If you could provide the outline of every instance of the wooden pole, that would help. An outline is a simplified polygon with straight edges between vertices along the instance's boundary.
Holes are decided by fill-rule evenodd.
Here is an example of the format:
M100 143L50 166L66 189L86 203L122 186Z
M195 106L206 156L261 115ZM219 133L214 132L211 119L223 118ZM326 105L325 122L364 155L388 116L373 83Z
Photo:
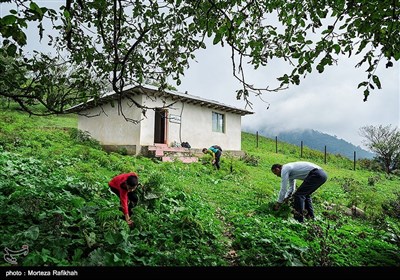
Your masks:
M300 156L302 159L303 155L303 141L301 141L301 151Z

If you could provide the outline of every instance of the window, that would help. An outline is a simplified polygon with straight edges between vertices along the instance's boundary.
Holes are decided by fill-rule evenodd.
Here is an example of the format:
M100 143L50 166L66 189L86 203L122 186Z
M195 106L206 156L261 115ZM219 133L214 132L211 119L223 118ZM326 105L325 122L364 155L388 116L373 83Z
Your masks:
M213 112L212 113L212 131L215 132L220 132L224 133L225 131L225 120L224 115L219 113Z

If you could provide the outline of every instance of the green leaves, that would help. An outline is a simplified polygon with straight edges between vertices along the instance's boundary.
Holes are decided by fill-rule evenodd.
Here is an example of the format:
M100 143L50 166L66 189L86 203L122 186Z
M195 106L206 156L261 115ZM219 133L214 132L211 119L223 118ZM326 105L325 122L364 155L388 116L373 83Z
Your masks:
M377 87L379 89L381 89L381 85L379 77L376 75L372 75L372 79L374 83Z
M27 10L27 14L28 13L32 14L27 18L30 20L35 20L42 21L44 15L47 10L47 8L43 7L44 8L40 8L35 2L31 1L29 6L29 10Z
M13 44L9 44L7 48L7 52L6 50L8 56L13 57L15 57L17 53L17 46Z
M32 227L28 227L30 228L24 232L25 237L32 241L35 241L39 236L39 227L37 226L30 226Z
M7 15L0 19L1 25L14 25L12 24L16 23L17 17L13 15Z
M392 266L399 263L398 246L393 237L398 231L398 218L389 223L386 215L381 222L379 231L371 221L343 218L323 208L325 200L345 205L348 200L366 206L382 219L381 205L398 206L398 196L393 193L398 190L399 181L396 176L386 177L361 168L353 172L351 161L332 155L327 166L331 180L315 195L316 220L303 225L293 221L290 207L285 205L278 214L272 211L271 206L279 188L279 180L271 173L265 171L277 160L291 160L298 156L298 149L285 144L285 153L275 153L275 140L248 133L242 133L242 146L247 156L241 159L223 158L221 172L211 173L203 164L164 163L141 157L123 156L117 153L107 153L87 141L87 135L72 130L69 138L68 127L77 125L74 116L29 117L18 110L4 108L0 113L0 202L5 206L0 215L2 226L0 230L3 246L14 250L25 244L29 244L29 253L23 260L23 266L143 266L210 266L227 267L232 265L268 267L283 266L358 266L368 263L379 266ZM154 204L139 203L133 210L134 228L128 228L119 209L119 200L107 187L109 178L123 170L139 171L142 184L152 193L159 195L153 198ZM323 153L308 150L307 155L317 162L323 162ZM367 181L370 176L379 176L372 187ZM383 135L387 135L393 129L383 129ZM399 142L391 142L394 147L400 147ZM233 173L229 168L229 163L234 164ZM350 187L343 188L344 183Z
M106 89L106 83L111 83L114 90L119 93L126 84L140 84L146 81L155 82L163 89L170 78L179 85L190 61L195 59L196 50L206 47L204 36L210 37L212 44L219 44L232 50L232 69L235 76L249 92L267 92L282 89L289 84L298 85L314 68L320 73L335 62L340 54L362 57L356 67L366 66L367 75L374 75L382 56L387 59L387 68L400 59L400 37L397 33L400 28L400 22L395 16L399 7L395 1L389 0L359 2L338 0L330 1L296 0L258 1L251 4L244 0L230 1L133 1L125 3L100 0L88 1L67 1L66 5L60 5L57 10L51 9L38 1L25 2L13 0L19 11L12 10L0 19L0 34L4 38L1 53L8 57L24 60L22 64L23 74L19 74L20 83L12 82L12 74L4 76L7 90L2 91L2 96L8 97L9 88L22 94L17 100L27 112L37 114L35 99L44 104L47 115L63 113L71 104L97 97ZM235 75L245 70L244 63L250 63L257 70L267 66L272 59L278 59L288 63L288 70L277 79L282 82L278 88L273 88L248 84L244 77L250 75ZM39 39L50 36L50 45L57 51L63 54L64 67L53 67L61 61L57 58L33 59L21 49L27 44L26 27L35 24ZM383 88L378 77L368 76L369 84L365 96L374 90ZM69 76L68 72L76 70L73 76ZM61 85L55 90L53 85ZM50 69L58 73L49 73Z

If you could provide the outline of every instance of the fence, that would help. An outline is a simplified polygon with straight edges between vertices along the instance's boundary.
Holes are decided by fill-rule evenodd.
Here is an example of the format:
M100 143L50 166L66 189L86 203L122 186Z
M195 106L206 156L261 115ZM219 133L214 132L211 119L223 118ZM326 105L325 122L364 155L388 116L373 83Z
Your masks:
M357 169L356 168L356 163L357 159L356 155L356 151L354 151L353 154L353 170ZM327 155L328 155L327 151L327 147L325 144L324 149L324 164L328 163L327 162ZM303 158L303 149L304 151L303 141L301 141L300 146L300 158ZM278 138L279 137L275 136L275 153L278 153ZM259 134L257 130L256 135L256 146L258 149L259 145ZM292 145L294 146L296 146L297 145ZM293 144L289 144L291 145Z

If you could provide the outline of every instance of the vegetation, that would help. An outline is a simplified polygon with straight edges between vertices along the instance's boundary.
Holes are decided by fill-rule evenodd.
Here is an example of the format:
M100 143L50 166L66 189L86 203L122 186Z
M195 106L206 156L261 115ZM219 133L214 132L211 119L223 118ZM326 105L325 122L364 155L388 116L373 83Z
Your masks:
M359 146L356 146L342 139L338 139L337 136L333 136L313 129L284 131L277 133L273 133L271 128L266 127L264 128L260 128L258 131L260 135L275 139L280 142L282 141L293 144L297 146L301 147L302 144L312 149L317 150L322 152L327 151L327 153L341 155L348 158L352 160L354 159L354 151L356 154L356 158L359 159L363 158L370 159L374 158L374 154L370 152L365 150Z
M400 267L400 209L399 176L359 168L354 172L351 160L332 155L327 164L323 164L323 153L306 148L300 159L296 147L285 143L284 153L276 153L274 140L261 137L257 148L255 135L242 132L242 147L246 155L239 160L224 151L219 172L212 169L209 163L184 164L180 162L167 163L148 158L127 156L119 153L107 153L88 135L76 129L76 116L31 117L14 109L2 108L0 116L0 198L2 206L0 231L2 248L17 250L28 244L29 252L26 256L16 256L19 265L24 266L184 266L212 267L251 266L301 266L370 267L375 266ZM293 219L287 204L278 213L270 210L279 189L279 179L269 171L273 163L283 163L295 160L308 160L323 166L329 174L328 182L313 195L317 220L300 224ZM109 191L107 184L111 177L125 171L137 171L145 190L139 194L141 199L133 214L135 228L129 228L122 218L117 197ZM364 211L365 216L349 216L345 213L352 205Z
M384 125L374 126L371 125L360 128L360 135L364 137L366 145L369 149L377 154L377 158L380 163L384 166L386 173L390 174L394 170L399 169L400 165L400 131L397 127L392 129L391 125L383 126Z
M92 98L98 98L101 93L98 89L110 89L121 95L124 85L157 82L165 90L169 78L179 86L186 69L194 59L197 50L207 48L207 41L230 48L232 55L232 74L243 86L235 92L236 98L246 100L250 94L258 95L285 89L291 85L297 85L310 73L314 71L321 73L328 67L337 64L339 59L355 56L358 60L356 67L367 73L364 81L357 81L365 102L373 89L383 88L376 71L380 65L390 68L400 59L400 40L398 36L400 7L398 0L345 1L341 0L326 0L224 1L205 0L201 1L183 0L169 1L106 1L102 0L84 1L65 0L55 4L51 1L40 1L2 0L2 14L0 18L0 29L1 41L0 54L9 65L0 64L3 84L0 90L0 95L11 98L32 115L42 113L37 107L46 106L46 113L58 114L64 112L68 107ZM274 60L284 61L288 66L284 73L277 73L277 85L256 85L248 79L246 63L256 70L265 68ZM40 39L54 50L51 56L42 52L41 46L36 44ZM29 45L27 26L36 31L35 47ZM59 75L59 69L68 68L67 74ZM2 71L6 68L13 71Z

